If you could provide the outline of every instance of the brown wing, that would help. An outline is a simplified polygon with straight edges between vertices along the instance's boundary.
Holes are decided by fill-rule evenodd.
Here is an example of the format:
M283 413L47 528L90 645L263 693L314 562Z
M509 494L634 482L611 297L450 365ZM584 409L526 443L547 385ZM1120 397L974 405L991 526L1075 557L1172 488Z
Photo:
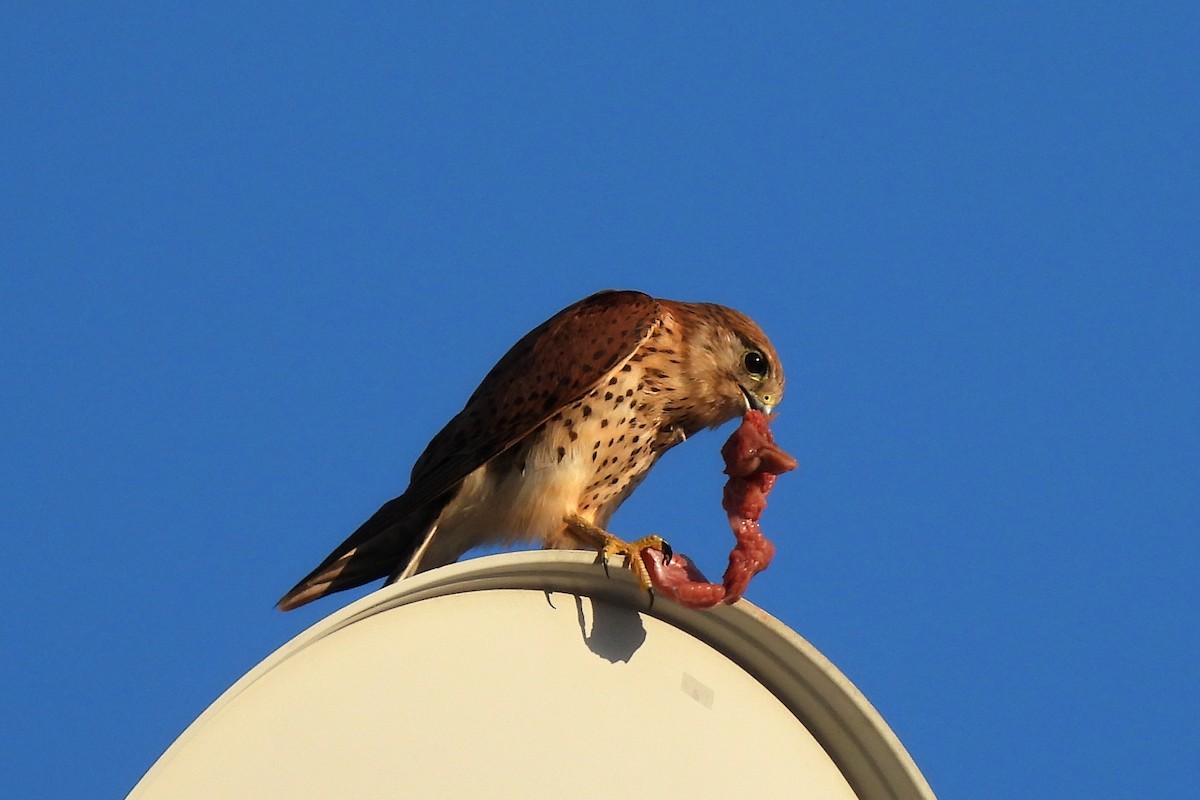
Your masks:
M518 341L487 374L462 411L432 440L414 466L409 491L414 506L429 501L466 477L471 471L513 446L561 409L587 395L607 374L635 353L661 319L657 300L645 294L628 291L603 291L566 308Z
M589 296L555 315L519 340L488 373L462 410L436 435L415 463L406 493L386 503L281 600L279 605L284 611L329 593L385 577L407 562L457 485L478 467L512 447L564 407L587 395L605 376L633 354L661 321L661 310L655 298L633 291L604 291Z

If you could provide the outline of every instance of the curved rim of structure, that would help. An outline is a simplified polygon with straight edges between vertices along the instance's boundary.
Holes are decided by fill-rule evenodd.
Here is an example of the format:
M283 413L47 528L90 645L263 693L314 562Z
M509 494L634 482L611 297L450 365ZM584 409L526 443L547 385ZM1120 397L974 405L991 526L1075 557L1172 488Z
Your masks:
M908 752L882 717L850 680L805 639L765 611L744 600L706 610L692 610L660 597L651 604L630 573L613 562L607 573L589 552L543 550L476 557L414 576L374 592L320 620L267 657L220 696L166 751L142 780L148 780L210 715L299 651L333 633L379 613L434 597L486 590L532 590L588 597L654 617L696 638L732 660L772 693L810 732L832 758L859 797L932 800L935 796Z

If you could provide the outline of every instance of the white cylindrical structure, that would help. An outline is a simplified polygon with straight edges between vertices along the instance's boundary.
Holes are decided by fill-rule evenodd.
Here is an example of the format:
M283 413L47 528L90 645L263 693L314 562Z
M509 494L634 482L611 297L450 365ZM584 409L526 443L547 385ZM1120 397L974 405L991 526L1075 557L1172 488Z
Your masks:
M129 795L136 800L185 800L189 798L566 798L707 797L934 798L926 782L897 738L857 689L813 647L781 623L745 601L704 611L689 610L661 598L651 606L625 570L604 571L587 552L541 551L476 558L416 576L371 594L319 622L264 660L215 701L158 760Z

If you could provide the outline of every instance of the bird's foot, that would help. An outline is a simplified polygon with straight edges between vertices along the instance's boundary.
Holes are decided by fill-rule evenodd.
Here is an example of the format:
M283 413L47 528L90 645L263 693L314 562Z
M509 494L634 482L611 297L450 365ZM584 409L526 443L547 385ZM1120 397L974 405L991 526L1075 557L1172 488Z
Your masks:
M599 559L607 572L609 556L623 556L623 565L631 569L640 587L653 595L654 583L647 568L645 559L642 554L648 550L656 550L662 552L661 561L666 564L670 564L673 554L672 547L659 535L650 535L631 542L626 542L605 530L578 517L568 517L566 521L570 533L596 547Z

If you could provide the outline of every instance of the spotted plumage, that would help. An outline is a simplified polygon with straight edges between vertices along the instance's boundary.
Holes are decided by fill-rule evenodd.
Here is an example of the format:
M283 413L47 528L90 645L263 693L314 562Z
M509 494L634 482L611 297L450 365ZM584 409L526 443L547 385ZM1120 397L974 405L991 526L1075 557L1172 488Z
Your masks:
M752 407L769 410L780 401L784 382L782 367L766 335L747 317L723 306L660 300L638 292L607 290L568 307L523 337L487 374L462 411L435 436L415 463L407 491L384 505L278 603L287 611L324 595L381 578L395 580L454 561L471 548L488 543L531 542L554 548L596 547L598 535L619 542L603 530L614 513L665 451L700 429L720 425Z

